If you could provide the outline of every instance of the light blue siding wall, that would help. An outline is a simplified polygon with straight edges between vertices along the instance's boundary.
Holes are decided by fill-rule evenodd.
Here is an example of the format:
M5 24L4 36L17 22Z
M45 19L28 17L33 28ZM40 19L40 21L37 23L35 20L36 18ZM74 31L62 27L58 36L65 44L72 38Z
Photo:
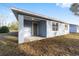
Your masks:
M40 21L39 24L39 32L40 36L46 36L46 31L47 33L46 28L46 21Z
M61 35L68 34L69 33L68 28L69 30L69 25L67 30L65 30L65 24L61 23L60 22L58 27L59 27L58 31L53 31L52 28L52 22L54 21L45 20L47 21L40 20L42 21L37 21L38 25L38 33L40 36L51 37ZM26 20L25 22L24 20L24 16L23 15L19 15L18 17L19 23L19 43L23 43L24 42L24 38L29 37L33 36L32 35L32 21Z
M58 31L53 31L52 28L52 22L54 21L48 21L47 19L47 37L52 37L62 35L70 33L69 32L69 24L67 29L65 29L65 24L63 23L58 23Z
M76 33L77 31L77 26L72 24L68 25L70 26L70 30L69 28L70 33Z
M33 36L32 35L32 21L26 20L24 21L24 25L25 37Z

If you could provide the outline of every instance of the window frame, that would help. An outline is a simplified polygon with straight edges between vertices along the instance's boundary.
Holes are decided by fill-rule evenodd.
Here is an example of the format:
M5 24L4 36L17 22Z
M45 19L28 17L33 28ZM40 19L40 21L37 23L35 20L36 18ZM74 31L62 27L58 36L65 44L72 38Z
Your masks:
M58 31L59 27L59 23L57 22L52 22L52 31Z

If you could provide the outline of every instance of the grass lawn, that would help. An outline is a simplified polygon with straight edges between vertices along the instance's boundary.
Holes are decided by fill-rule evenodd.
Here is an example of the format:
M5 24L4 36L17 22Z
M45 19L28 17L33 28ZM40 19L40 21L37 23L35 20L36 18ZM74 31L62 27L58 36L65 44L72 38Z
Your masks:
M6 34L0 34L0 55L10 55L14 56L15 54L15 56L20 55L41 55L39 56L43 55L44 56L49 55L47 56L52 55L57 56L62 55L60 56L65 55L65 56L68 55L79 55L79 34L71 34L60 36L55 37L53 38L49 38L37 41L30 42L21 44L18 45L17 38L17 36L14 36Z

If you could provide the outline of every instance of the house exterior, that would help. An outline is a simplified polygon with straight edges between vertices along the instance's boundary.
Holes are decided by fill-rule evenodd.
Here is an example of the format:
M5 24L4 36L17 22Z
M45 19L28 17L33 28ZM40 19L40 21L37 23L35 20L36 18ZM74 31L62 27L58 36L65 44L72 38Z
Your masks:
M69 32L72 33L79 33L79 25L71 24L69 26Z
M19 37L18 39L19 43L24 43L24 39L27 38L34 36L47 37L45 38L51 37L58 36L66 34L69 34L69 24L61 21L59 21L53 18L42 15L27 11L20 9L14 8L10 9L12 10L19 23L19 35L18 33Z

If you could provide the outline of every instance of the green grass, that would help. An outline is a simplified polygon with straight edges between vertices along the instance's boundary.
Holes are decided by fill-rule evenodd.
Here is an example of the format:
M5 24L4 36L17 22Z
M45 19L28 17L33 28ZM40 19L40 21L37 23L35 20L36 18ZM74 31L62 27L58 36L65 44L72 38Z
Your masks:
M31 56L37 55L42 56L40 55L47 56L45 55L52 56L50 55L57 56L62 56L65 55L63 56L75 55L79 55L79 34L73 33L75 34L69 34L61 36L54 37L52 38L48 38L43 40L35 41L30 42L21 44L18 45L18 41L17 38L18 40L17 36L14 36L10 35L3 33L5 34L0 34L0 55L5 55L6 56L10 55L11 56L15 56L20 55L18 56L23 55L21 56L26 55L33 55Z

